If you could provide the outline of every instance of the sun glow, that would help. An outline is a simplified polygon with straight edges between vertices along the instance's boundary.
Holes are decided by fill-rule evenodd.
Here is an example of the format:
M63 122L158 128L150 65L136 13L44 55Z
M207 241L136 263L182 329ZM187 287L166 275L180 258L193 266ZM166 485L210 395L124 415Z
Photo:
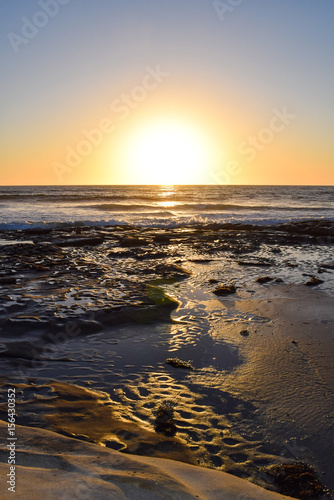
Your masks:
M214 159L214 149L205 133L188 122L180 122L170 120L149 123L140 127L127 138L124 148L125 161L129 176L141 184L161 184L165 185L199 183L203 180L206 173L212 167Z

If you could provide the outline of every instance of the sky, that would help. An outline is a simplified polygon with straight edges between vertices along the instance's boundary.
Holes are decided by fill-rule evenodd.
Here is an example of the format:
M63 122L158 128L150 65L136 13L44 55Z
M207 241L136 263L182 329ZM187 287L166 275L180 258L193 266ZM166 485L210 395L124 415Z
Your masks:
M205 184L334 185L334 0L11 0L0 2L0 41L1 99L0 134L1 147L0 185L177 184Z

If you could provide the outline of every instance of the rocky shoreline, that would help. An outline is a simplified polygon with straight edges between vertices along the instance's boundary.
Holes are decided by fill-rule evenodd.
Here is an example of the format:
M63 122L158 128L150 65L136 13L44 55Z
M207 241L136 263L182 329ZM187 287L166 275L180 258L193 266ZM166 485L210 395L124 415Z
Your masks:
M179 228L174 230L137 228L133 226L114 226L107 228L83 227L74 231L40 229L2 232L0 247L0 332L3 339L0 357L13 361L36 362L50 353L49 345L78 336L99 332L107 327L128 322L139 323L151 323L155 321L170 321L170 313L179 306L177 300L168 297L160 286L186 279L192 273L186 269L188 263L204 264L216 261L228 256L244 275L258 269L257 281L261 283L274 282L273 276L263 276L262 268L266 268L266 273L276 266L278 258L282 258L286 249L305 248L331 248L334 242L334 225L328 221L319 221L316 225L304 222L262 227L237 224L211 224ZM334 267L333 261L326 260L314 269L314 274L307 274L306 285L317 285L323 283L315 274L330 273ZM235 280L222 284L219 279L211 278L212 291L218 295L226 295L236 292ZM297 267L298 263L285 262L286 267ZM282 282L281 278L276 276L275 281Z
M325 221L315 229L307 223L270 227L234 225L206 225L167 229L144 229L132 226L83 227L74 231L60 230L7 231L2 233L0 244L0 320L2 375L10 378L23 395L19 405L20 423L55 430L65 435L100 444L91 433L101 413L106 411L104 402L91 410L91 429L82 427L81 420L87 418L86 404L81 401L74 405L59 393L59 380L109 391L114 404L121 409L122 418L130 418L133 424L148 429L153 440L156 423L155 409L169 401L183 401L184 409L176 408L176 437L158 437L153 448L147 446L145 437L140 444L130 428L125 432L121 425L108 434L107 423L101 438L104 446L131 452L173 458L173 454L180 445L188 462L227 471L268 487L270 481L260 470L284 461L276 447L264 444L266 430L257 431L261 423L254 403L239 393L240 387L231 391L223 385L244 362L240 342L253 342L255 333L271 326L277 319L260 314L238 311L238 304L247 299L264 297L266 293L287 295L288 283L296 283L306 290L333 291L332 230ZM45 412L56 396L60 408L68 407L66 420ZM223 340L215 326L221 324L224 330ZM87 390L84 398L92 398Z

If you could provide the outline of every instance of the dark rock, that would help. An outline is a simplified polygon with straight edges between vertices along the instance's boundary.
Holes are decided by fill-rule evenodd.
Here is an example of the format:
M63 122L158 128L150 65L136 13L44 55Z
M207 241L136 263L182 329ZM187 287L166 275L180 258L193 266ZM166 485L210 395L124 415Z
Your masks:
M178 280L179 279L183 279L191 275L191 272L188 271L182 267L176 264L158 264L154 269L157 274L161 274L164 278L174 279Z
M334 269L334 262L329 262L331 263L323 263L321 264L321 268L328 269Z
M108 257L111 258L117 258L132 257L136 257L136 254L132 251L134 250L128 250L122 249L121 251L113 250L112 251L108 253Z
M0 277L0 285L16 284L17 280L17 278L13 277Z
M6 345L7 349L6 351L0 353L0 357L11 358L20 358L30 360L39 360L43 358L43 348L37 345L34 345L26 341L20 342L13 342Z
M190 262L199 263L201 264L204 263L212 262L213 259L205 258L197 258L195 259L189 259Z
M70 238L63 240L53 242L60 247L77 247L90 246L94 246L102 244L104 242L104 238L98 237L87 237L83 238Z
M15 334L20 335L28 332L47 329L49 325L49 321L42 321L37 318L6 318L1 324L2 335L9 336Z
M134 257L138 260L158 259L161 259L166 257L166 255L164 252L154 251L146 251L144 252L135 254Z
M154 242L162 244L169 244L170 240L170 236L163 234L157 234L159 235L155 235L153 239Z
M98 318L101 323L108 326L127 323L149 324L158 321L167 322L171 322L170 312L178 307L178 302L170 300L165 300L165 303L147 305L143 304L142 306L135 307L127 306L122 308L120 307L116 307L108 309L103 309L98 312Z
M273 226L272 229L283 231L294 234L301 234L315 236L320 236L329 238L334 235L334 222L327 220L308 220L306 221L301 221L284 223L277 226Z
M310 281L303 283L307 286L314 286L324 283L323 280L320 279L313 276Z
M222 285L213 291L214 294L218 296L223 296L235 293L237 289L236 289L235 285Z
M77 321L76 325L78 330L78 335L84 335L101 332L102 328L102 327L100 323L94 320L84 320L82 319Z
M122 238L119 243L119 246L124 247L135 247L146 246L150 244L150 242L144 239L133 237L124 237L126 238Z
M256 282L260 283L261 284L273 281L273 278L268 276L263 276L265 277L261 277L257 278Z
M249 331L246 329L240 331L240 335L244 336L248 336L249 335Z
M250 260L248 261L238 261L237 263L242 266L246 266L263 267L269 267L269 266L273 265L273 263L267 260L260 260L254 261Z

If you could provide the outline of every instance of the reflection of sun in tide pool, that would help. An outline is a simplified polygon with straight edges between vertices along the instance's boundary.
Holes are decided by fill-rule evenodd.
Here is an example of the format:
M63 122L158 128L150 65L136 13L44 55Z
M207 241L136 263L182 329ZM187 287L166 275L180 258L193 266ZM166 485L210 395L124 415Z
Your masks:
M204 179L205 173L212 165L213 157L213 149L205 134L191 124L169 121L160 121L144 126L127 139L124 155L129 174L135 183L146 184L189 184L199 182Z

